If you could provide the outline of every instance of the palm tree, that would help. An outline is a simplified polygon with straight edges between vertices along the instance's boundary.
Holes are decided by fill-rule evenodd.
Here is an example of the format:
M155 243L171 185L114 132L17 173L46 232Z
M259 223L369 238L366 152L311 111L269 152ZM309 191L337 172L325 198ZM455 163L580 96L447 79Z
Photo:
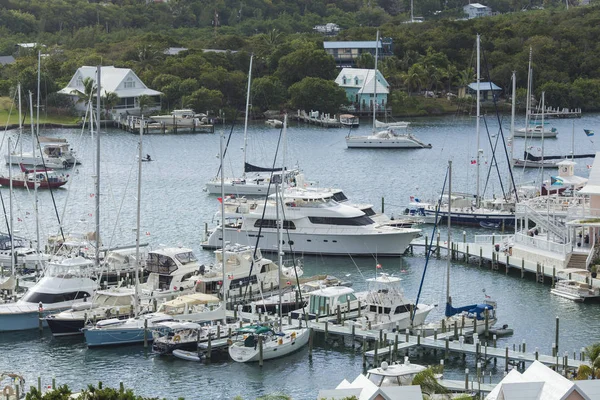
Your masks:
M111 109L112 109L118 104L120 99L119 99L118 95L114 92L109 92L105 91L105 94L102 99L103 103L104 103L105 115L106 120L108 120L108 116Z
M473 69L468 69L466 70L460 71L458 78L458 84L460 89L463 90L471 83L475 80L475 75Z
M578 368L576 379L578 380L595 379L600 379L600 343L596 343L585 348L584 354L590 361L590 365L583 365Z
M140 109L140 114L142 115L144 114L144 110L150 106L153 102L151 96L146 95L142 95L138 97L138 102Z
M447 389L439 383L435 375L440 372L439 370L440 366L434 366L426 369L420 372L415 375L412 381L412 385L417 385L421 387L422 392L424 396L422 397L427 398L434 394L443 394L448 393Z
M83 92L76 90L71 91L71 95L72 94L77 96L77 102L83 102L87 108L90 104L93 96L96 91L96 84L93 78L87 77L82 81L84 88Z

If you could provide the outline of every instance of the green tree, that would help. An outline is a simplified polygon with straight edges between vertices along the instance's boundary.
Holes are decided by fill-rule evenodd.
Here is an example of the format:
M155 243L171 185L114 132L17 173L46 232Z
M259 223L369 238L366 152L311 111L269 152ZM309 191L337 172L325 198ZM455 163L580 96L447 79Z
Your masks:
M430 396L434 394L443 394L448 393L447 389L439 383L435 375L438 373L438 366L428 368L420 372L415 375L412 381L412 385L417 385L421 387L421 390L424 395Z
M356 61L356 64L357 68L370 69L374 69L375 65L375 58L372 54L367 52L362 52L359 56Z
M144 111L145 111L151 106L152 106L154 102L151 96L147 95L142 95L138 97L138 103L140 110L140 114L144 116Z
M223 95L219 90L211 90L203 87L197 90L188 96L184 96L182 100L185 107L191 108L198 112L204 112L206 111L216 113L222 105Z
M308 77L292 85L288 90L290 97L290 101L293 108L303 110L317 110L324 113L334 114L338 112L341 106L349 103L347 99L345 90L339 87L335 82L319 78Z
M272 76L268 76L255 79L252 81L251 90L251 102L252 106L257 108L262 111L270 109L277 109L285 102L287 93L285 88L278 79Z
M82 81L84 89L83 92L79 90L74 90L70 93L77 96L77 103L85 103L86 109L92 101L93 97L96 92L96 84L94 79L90 77L87 77Z
M279 65L276 74L284 85L288 87L297 82L307 77L312 77L324 79L334 79L336 75L336 66L333 57L322 50L301 49L293 52L283 57L279 61Z

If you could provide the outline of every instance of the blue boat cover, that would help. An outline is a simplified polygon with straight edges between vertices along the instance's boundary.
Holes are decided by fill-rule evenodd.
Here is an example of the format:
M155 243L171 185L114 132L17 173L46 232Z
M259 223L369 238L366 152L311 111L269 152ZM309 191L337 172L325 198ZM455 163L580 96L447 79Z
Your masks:
M487 310L492 310L494 306L487 304L477 304L471 305L455 308L449 303L446 304L446 309L445 313L446 317L450 317L457 314L467 311L470 316L475 316L479 320L484 320L484 312L487 308Z

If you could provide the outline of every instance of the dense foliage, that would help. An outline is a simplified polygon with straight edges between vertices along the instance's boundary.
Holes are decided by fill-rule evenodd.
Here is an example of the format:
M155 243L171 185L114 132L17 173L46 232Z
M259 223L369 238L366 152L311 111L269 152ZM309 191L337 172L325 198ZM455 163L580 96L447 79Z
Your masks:
M4 0L0 9L0 55L16 55L17 62L0 67L0 95L10 95L18 81L26 90L37 91L37 50L14 47L18 43L33 42L43 44L41 93L47 107L60 107L64 100L52 93L66 85L78 67L98 64L132 68L148 86L163 93L163 108L194 107L197 111L242 110L244 106L250 54L254 54L252 102L254 111L290 107L319 108L340 101L339 93L319 80L334 80L337 73L333 59L323 51L323 36L312 31L315 25L330 22L338 23L342 30L335 40L373 40L378 28L383 36L392 38L394 55L381 60L378 66L393 87L389 102L395 111L416 103L409 98L425 91L454 92L472 81L475 64L475 34L482 34L484 76L503 88L505 96L510 93L512 72L517 71L517 87L525 88L530 47L532 52L535 96L546 91L546 103L555 107L580 107L586 110L600 110L600 6L565 7L565 2L543 1L544 9L521 11L543 3L518 0L492 0L486 3L502 15L461 21L463 2L426 0L415 3L414 14L426 16L426 23L404 24L409 17L409 0L382 0L365 2L356 0L253 0L245 1L171 0L165 3L140 0L114 0L95 3L87 0ZM300 87L318 92L311 107L305 102L311 96L299 92ZM175 55L167 55L163 52L170 47L184 47L190 49ZM364 56L358 64L371 67L373 60ZM229 52L206 52L201 49L225 49Z

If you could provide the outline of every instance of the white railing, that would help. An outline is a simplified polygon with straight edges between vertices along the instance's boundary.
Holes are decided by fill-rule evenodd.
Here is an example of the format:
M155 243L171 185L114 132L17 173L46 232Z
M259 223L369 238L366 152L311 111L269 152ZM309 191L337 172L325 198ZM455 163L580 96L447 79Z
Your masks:
M581 220L581 223L600 223L600 209L596 208L591 208L587 202L583 204L575 205L569 207L567 213L567 220L570 221Z
M533 236L528 236L521 233L514 234L514 242L542 250L560 254L564 255L571 252L572 248L571 242L563 243L565 244L551 241L538 237Z
M517 205L518 210L525 213L527 217L536 223L540 227L546 231L551 232L558 237L565 239L566 237L566 231L564 226L560 226L553 222L548 220L548 215L542 215L535 209L526 203L522 203Z
M589 253L586 259L586 263L585 265L586 269L592 262L594 257L595 251L595 243L592 243Z
M493 244L502 243L507 241L511 242L514 235L476 235L473 241L477 244Z

